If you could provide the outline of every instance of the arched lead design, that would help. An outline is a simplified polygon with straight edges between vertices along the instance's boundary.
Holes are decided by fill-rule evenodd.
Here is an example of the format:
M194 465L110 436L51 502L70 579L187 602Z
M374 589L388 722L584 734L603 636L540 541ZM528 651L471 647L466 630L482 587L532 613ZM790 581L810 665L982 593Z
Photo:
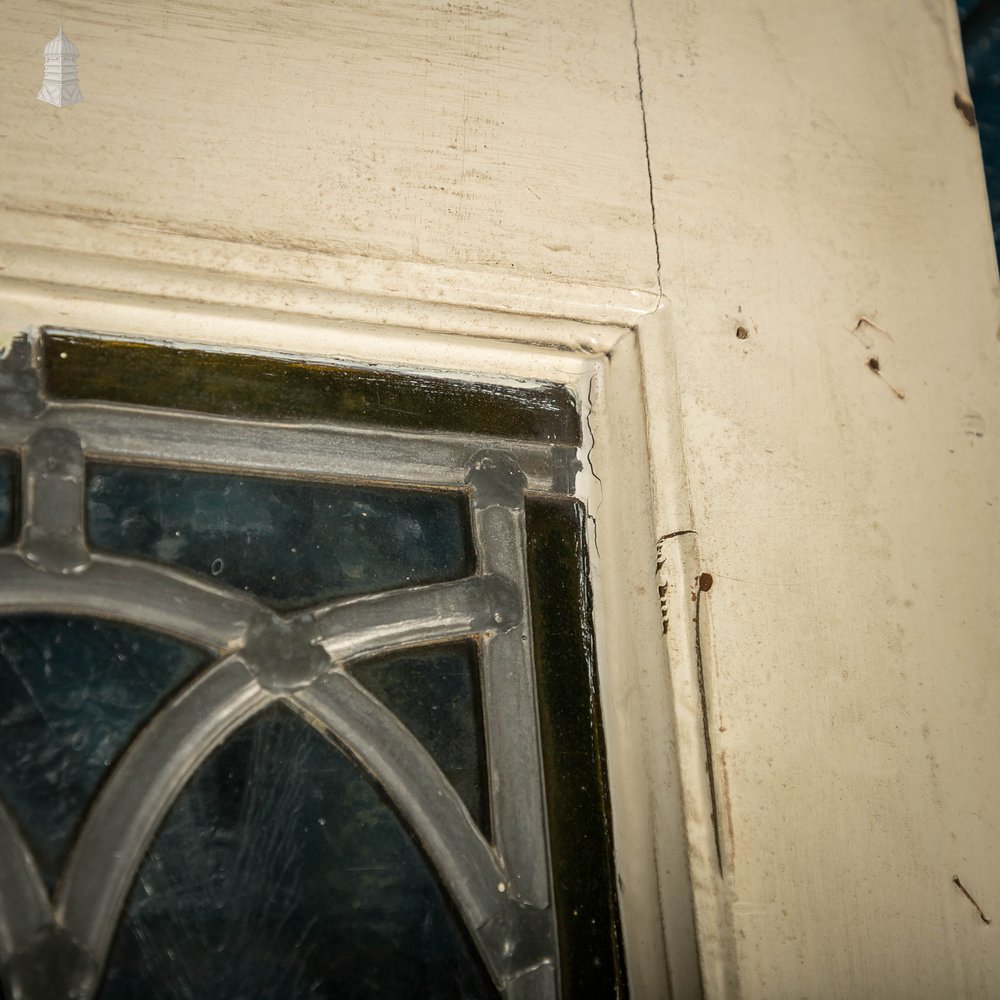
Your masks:
M9 845L15 890L0 896L0 925L21 927L0 940L8 982L24 1000L92 997L125 896L156 829L191 773L227 735L274 699L286 699L323 727L373 774L403 813L446 883L496 982L510 1000L553 998L558 989L529 626L515 630L527 601L524 561L523 489L536 484L521 468L539 456L478 451L469 476L479 574L467 579L358 598L282 617L245 595L151 563L90 553L84 541L84 447L64 423L95 419L84 435L89 455L102 454L102 439L116 458L145 455L135 434L141 412L110 407L51 407L33 397L26 381L25 405L11 410L27 469L22 536L16 549L0 550L0 614L47 611L87 614L153 628L213 650L224 657L199 676L151 720L126 752L89 812L59 888L54 917L42 890L32 884L33 861L9 817L0 817L0 848ZM389 711L337 667L358 656L423 642L481 635L496 850L488 845L433 759ZM399 440L400 455L384 470L388 481L428 482L423 436ZM432 480L458 486L471 453L468 442L448 441ZM164 460L187 417L156 414L154 460ZM215 433L220 450L231 436L218 418L202 418L185 450ZM280 468L288 456L283 453L257 466L259 451L231 455L225 466ZM298 444L302 428L259 428L272 447ZM551 463L536 485L544 490L565 477ZM359 456L368 444L353 432L344 438ZM114 445L132 434L132 444L121 453ZM497 776L518 773L526 779L506 783ZM338 452L309 446L309 456ZM43 933L32 938L41 909ZM221 459L213 448L209 465Z
M315 623L316 639L334 662L345 662L351 659L429 641L437 641L479 634L489 630L507 631L523 618L518 596L509 582L497 574L469 577L451 582L384 592L339 602L313 610L311 617Z
M17 551L0 549L0 615L33 612L78 614L143 625L222 654L242 647L252 621L279 618L249 594L212 584L176 570L135 559L95 555L86 574L67 576L40 573L26 564ZM499 576L475 576L444 583L397 590L334 602L294 616L311 623L312 641L322 645L332 659L340 660L426 641L465 636L515 624L521 615L516 592Z
M0 896L0 953L5 959L28 946L33 936L50 921L50 907L47 893L33 856L26 846L14 821L4 806L0 802L0 885L2 889Z
M238 652L211 665L155 716L132 743L94 803L70 857L52 913L40 881L31 889L35 864L9 817L0 816L0 846L17 888L0 896L0 926L19 928L0 944L6 964L27 946L37 925L62 928L88 951L94 968L102 967L129 887L151 840L181 788L210 752L239 726L277 698L288 701L321 726L364 765L398 807L442 877L498 987L530 967L535 956L549 954L551 925L512 898L509 877L433 758L391 712L327 659L326 673L301 690L282 692L261 686L261 666L252 671ZM58 610L90 614L163 629L217 649L240 643L239 624L269 614L252 600L140 561L96 558L86 573L70 577L39 573L8 552L0 554L0 580L18 583L17 600L0 596L0 611ZM499 624L516 625L521 615L515 596L503 578L483 576L347 600L298 617L308 626L303 653L327 645L340 662L425 641L475 635ZM181 597L199 616L182 628L175 612L146 614L151 597L136 601L136 571L164 594ZM81 998L97 983L81 984ZM529 954L517 944L530 937Z
M509 879L456 792L427 751L389 711L350 676L337 670L289 697L289 701L327 729L374 775L416 834L447 887L498 985L510 975L516 962L513 941L504 941L499 947L481 932L491 922L501 923L517 906L509 894ZM516 912L509 915L512 931L518 922Z
M238 656L231 656L212 665L155 716L128 748L92 807L72 851L54 902L57 921L88 949L98 965L102 967L126 894L150 841L178 793L206 756L228 735L272 701L274 696L263 690Z
M217 652L224 652L241 644L250 620L264 608L255 598L234 590L216 586L162 566L133 559L94 555L89 569L83 574L66 576L40 572L25 563L17 551L0 549L0 615L35 611L86 615L144 625Z

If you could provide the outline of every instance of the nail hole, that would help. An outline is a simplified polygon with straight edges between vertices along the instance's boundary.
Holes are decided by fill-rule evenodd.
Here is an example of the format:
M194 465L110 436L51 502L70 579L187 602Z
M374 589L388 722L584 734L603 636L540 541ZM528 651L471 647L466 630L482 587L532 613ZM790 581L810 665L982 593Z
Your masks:
M712 588L714 581L712 575L707 572L700 573L699 582L699 590L702 592L707 592Z
M880 365L879 361L877 357L872 357L868 360L867 364L869 368L872 372L879 373L880 371Z
M748 338L748 330L742 325L737 327L736 334L737 339L744 340Z

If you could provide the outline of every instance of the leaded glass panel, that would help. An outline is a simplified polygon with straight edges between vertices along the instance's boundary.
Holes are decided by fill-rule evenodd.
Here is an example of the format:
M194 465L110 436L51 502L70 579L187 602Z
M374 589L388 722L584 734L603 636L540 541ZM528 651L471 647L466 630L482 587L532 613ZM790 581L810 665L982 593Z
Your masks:
M466 497L457 491L441 492L333 482L306 482L283 478L95 463L90 466L87 493L87 530L94 549L140 557L193 572L256 595L274 609L285 611L347 596L466 577L473 569Z
M621 996L624 989L581 504L572 496L582 428L573 395L562 385L482 385L463 379L51 331L15 342L0 369L0 654L0 962L6 990L24 1000L123 1000L127 997L503 997Z
M106 774L144 724L178 687L209 661L208 653L171 638L118 622L54 615L19 615L0 619L0 795L27 835L49 890L54 888L83 815Z
M356 1000L378 997L426 997L435 1000L469 1000L497 995L418 848L383 797L351 760L291 710L277 704L251 719L207 759L174 804L141 866L112 949L101 1000L128 1000L143 995L241 1000L256 998Z
M476 647L472 641L443 647L425 648L359 662L351 671L353 676L400 720L429 752L461 797L470 813L484 833L488 833L489 811L481 694Z

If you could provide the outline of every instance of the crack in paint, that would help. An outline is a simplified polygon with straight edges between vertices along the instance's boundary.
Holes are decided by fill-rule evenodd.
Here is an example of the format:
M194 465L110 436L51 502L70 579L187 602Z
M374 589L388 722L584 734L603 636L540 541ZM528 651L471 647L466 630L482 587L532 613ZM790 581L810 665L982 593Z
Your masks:
M634 0L630 0L630 6L633 28L633 42L635 51L638 86L638 94L641 112L649 193L656 262L656 274L659 299L663 300L660 244L657 226L656 212L648 130L637 23Z
M701 646L700 623L700 606L702 593L710 589L712 581L710 574L704 573L697 578L695 585L696 589L693 598L695 602L694 622L695 626L695 649L698 680L706 755L706 767L708 776L712 815L711 816L719 871L723 875L720 828L716 781L715 775L707 698Z

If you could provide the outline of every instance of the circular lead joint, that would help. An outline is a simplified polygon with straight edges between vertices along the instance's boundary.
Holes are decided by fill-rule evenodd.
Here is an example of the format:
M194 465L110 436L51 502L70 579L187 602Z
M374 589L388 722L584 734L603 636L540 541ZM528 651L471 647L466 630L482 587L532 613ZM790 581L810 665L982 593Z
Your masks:
M58 997L67 1000L84 1000L92 995L97 984L98 966L90 952L65 929L57 924L49 923L40 928L25 948L11 957L6 968L6 978L11 988L12 1000L39 1000Z
M244 647L239 654L255 676L262 687L273 692L284 692L308 687L331 668L331 660L322 647L314 644L315 622L310 614L284 618L272 612L258 612L250 622Z
M465 480L474 490L473 502L475 507L482 508L497 506L513 509L522 507L524 491L527 485L527 479L513 455L503 451L484 449L472 456Z

